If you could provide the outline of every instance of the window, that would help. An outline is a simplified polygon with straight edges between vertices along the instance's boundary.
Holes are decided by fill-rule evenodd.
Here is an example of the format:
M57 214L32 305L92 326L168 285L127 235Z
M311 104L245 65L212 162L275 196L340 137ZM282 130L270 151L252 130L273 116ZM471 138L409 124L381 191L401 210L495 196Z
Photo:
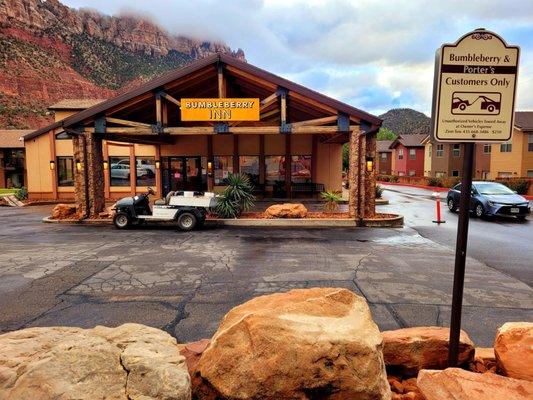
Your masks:
M409 149L409 157L411 160L415 160L416 158L416 149Z
M453 148L452 153L453 157L460 157L460 144L453 144Z
M109 157L110 184L112 186L130 186L130 159L128 155L123 157Z
M403 149L399 149L398 152L398 159L403 159L403 153L404 155Z
M260 174L259 167L259 156L239 156L239 164L240 172L248 175L252 184L256 186L259 185Z
M435 173L435 177L437 178L441 178L445 177L445 172L441 171L436 171Z
M285 156L265 156L265 183L268 185L273 185L277 182L285 182Z
M136 157L136 186L155 186L155 171L156 173L155 164L155 157Z
M73 157L57 157L57 172L58 186L64 187L65 186L74 186L74 164Z
M529 134L528 135L528 152L533 152L533 134L531 133Z
M383 160L387 159L387 153L385 152L380 153L381 155L381 159L383 159Z
M416 172L415 170L409 170L409 176L415 176Z
M505 142L507 143L502 143L500 146L500 152L512 152L512 143L510 142Z
M452 177L459 177L459 171L457 170L453 170L452 173Z
M491 145L489 144L484 144L483 147L483 153L486 154L491 154Z
M429 144L428 151L428 158L431 158L432 154L432 146L433 145Z
M72 139L65 131L61 132L56 135L55 136L56 140L67 140Z
M217 185L221 185L225 184L229 174L233 172L233 156L214 156L214 183Z
M510 172L498 172L497 176L499 177L497 178L507 178L512 177L513 174Z
M485 180L489 180L490 178L490 172L488 171L482 171L482 179Z
M436 157L443 157L444 155L444 145L442 144L437 144L436 147Z
M527 177L529 178L533 178L533 170L528 170L527 173Z
M404 176L406 174L402 171L401 171L397 174L400 176Z
M311 155L306 155L304 156L292 156L291 165L291 179L292 183L311 183Z

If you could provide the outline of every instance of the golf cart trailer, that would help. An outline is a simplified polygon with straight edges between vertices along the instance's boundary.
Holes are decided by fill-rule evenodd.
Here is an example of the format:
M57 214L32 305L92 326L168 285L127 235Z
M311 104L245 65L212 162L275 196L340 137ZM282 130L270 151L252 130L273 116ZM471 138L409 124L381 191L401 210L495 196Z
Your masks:
M115 208L116 213L113 220L115 227L119 229L124 229L130 227L133 223L140 224L150 221L153 222L167 222L176 221L181 230L188 231L204 224L208 211L214 207L216 203L216 198L214 193L208 192L201 192L183 191L169 192L165 198L156 200L152 210L150 207L149 200L149 196L155 193L152 188L148 188L148 193L124 198L117 201Z

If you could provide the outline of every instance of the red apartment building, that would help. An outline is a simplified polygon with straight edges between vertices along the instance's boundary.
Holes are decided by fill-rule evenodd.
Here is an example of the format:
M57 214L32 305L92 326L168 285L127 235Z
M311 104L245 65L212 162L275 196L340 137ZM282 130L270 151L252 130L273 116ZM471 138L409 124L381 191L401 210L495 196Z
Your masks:
M423 139L427 137L427 134L413 134L409 135L400 136L389 146L392 151L392 160L391 167L393 175L404 176L424 176L424 144L422 144Z

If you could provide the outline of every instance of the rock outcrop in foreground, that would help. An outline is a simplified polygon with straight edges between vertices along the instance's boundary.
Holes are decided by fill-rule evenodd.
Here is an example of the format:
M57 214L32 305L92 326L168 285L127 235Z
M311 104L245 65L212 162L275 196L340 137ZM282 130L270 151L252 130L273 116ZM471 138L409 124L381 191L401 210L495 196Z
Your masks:
M141 399L146 400L191 400L190 381L184 357L179 354L175 339L163 331L137 324L125 324L116 328L98 326L92 329L71 328L67 327L31 328L0 335L0 400L26 399L37 400L53 399L62 400L92 400L96 399L117 400Z
M258 297L233 309L226 315L208 347L201 356L193 383L193 392L200 399L320 399L369 400L390 399L390 390L386 377L382 351L382 339L378 329L373 321L367 304L364 299L345 289L313 288Z
M416 375L420 369L443 369L447 367L450 329L443 327L414 327L389 331L385 331L382 333L384 345L383 352L388 371L408 375ZM461 331L460 337L458 361L459 365L465 365L474 359L475 348L473 343L465 332Z
M533 323L529 322L508 322L498 329L494 345L495 354L498 366L507 376L518 379L523 379L533 381Z
M449 368L443 371L431 370L424 370L420 371L417 381L418 387L427 400L473 400L477 399L490 400L528 400L533 398L533 383L526 381L513 379L490 373L484 374L475 373L456 368Z

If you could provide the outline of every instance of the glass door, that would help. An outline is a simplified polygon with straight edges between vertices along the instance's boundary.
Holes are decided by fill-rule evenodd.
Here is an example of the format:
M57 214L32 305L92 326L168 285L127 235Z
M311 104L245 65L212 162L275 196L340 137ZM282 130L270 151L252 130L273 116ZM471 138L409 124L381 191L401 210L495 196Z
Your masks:
M168 157L163 160L163 194L165 195L170 191L206 191L206 186L205 179L203 179L202 158L198 156L192 157Z

